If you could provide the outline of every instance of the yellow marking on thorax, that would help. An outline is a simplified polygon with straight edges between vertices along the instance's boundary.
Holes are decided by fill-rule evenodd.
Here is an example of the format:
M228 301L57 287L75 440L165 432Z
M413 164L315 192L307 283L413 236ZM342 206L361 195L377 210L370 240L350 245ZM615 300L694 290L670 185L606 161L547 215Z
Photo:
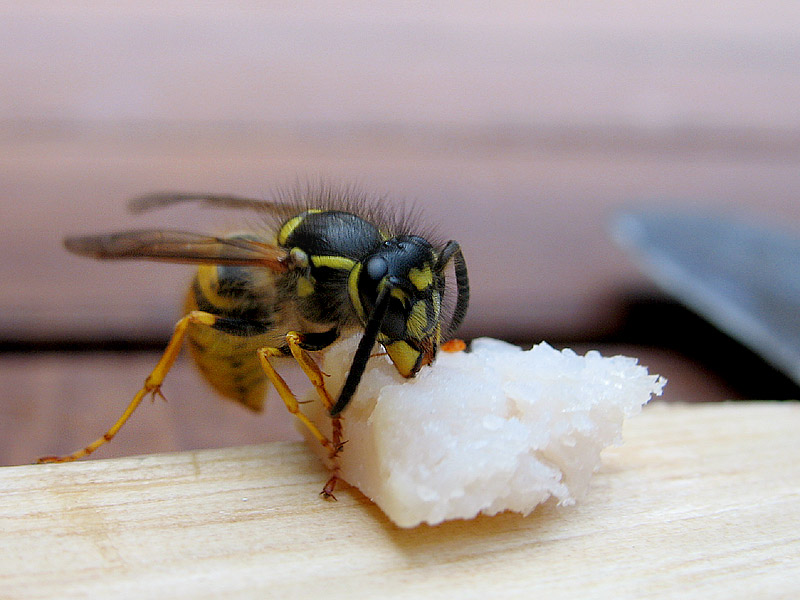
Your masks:
M283 246L294 231L309 214L314 214L324 212L319 209L311 209L296 216L287 221L281 228L278 234L277 240L279 245Z
M414 286L421 291L426 289L432 285L433 281L433 274L430 265L425 265L422 269L412 268L409 271L409 278Z
M309 278L304 276L299 278L298 278L296 287L298 296L302 298L308 297L314 293L314 282Z
M351 302L359 319L365 322L366 318L360 298L358 288L358 280L362 265L361 263L357 263L351 271L348 280L348 291Z
M332 255L330 256L324 256L312 255L310 258L314 267L323 267L351 271L356 264L356 261L345 257Z

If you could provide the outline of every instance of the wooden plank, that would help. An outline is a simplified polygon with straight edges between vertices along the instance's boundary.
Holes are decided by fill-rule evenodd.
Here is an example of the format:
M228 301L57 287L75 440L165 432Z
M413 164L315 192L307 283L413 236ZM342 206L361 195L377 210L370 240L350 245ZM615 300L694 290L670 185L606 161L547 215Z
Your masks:
M224 191L264 197L274 188L322 173L339 182L355 183L394 200L416 202L441 235L461 241L468 262L472 287L470 309L461 336L489 335L519 339L582 339L611 331L620 321L626 291L649 286L610 238L608 225L615 211L635 203L679 210L687 204L800 229L796 190L800 188L797 154L772 160L759 153L744 157L698 153L666 146L652 153L583 149L580 134L574 144L554 149L534 138L507 146L501 136L459 138L451 131L438 147L428 145L437 135L409 143L402 128L385 136L378 130L331 137L290 135L266 126L248 131L199 126L191 131L156 125L118 126L107 124L74 132L48 128L39 138L35 132L0 130L0 173L5 187L0 202L0 279L10 283L0 290L0 339L140 339L167 338L192 271L185 265L98 262L67 254L60 242L65 235L138 227L165 227L215 232L242 227L249 219L239 213L182 206L135 217L125 214L124 200L145 191L163 189Z
M796 67L800 53L796 40L800 13L792 0L767 0L758 3L716 4L678 3L661 0L645 3L581 0L568 3L522 3L512 0L466 6L461 1L430 4L372 3L355 0L316 3L314 10L285 3L265 5L249 0L232 6L206 5L180 0L145 4L130 2L3 3L0 7L4 60L0 67L4 87L0 118L34 118L226 121L245 125L254 121L316 123L398 122L445 123L500 123L510 125L551 123L612 124L650 128L691 127L699 123L780 131L798 127L796 104L800 75Z
M84 446L100 436L115 422L161 356L156 352L86 353L40 353L0 355L0 380L15 382L0 395L0 466L30 464L43 455L66 454ZM190 360L186 357L177 361L162 387L167 401L145 402L111 443L96 453L97 458L107 458L302 439L295 427L292 418L274 391L269 392L264 413L255 413L234 402L222 399L207 385ZM290 359L280 365L281 372L292 388L301 392L309 387L308 381Z
M410 530L398 530L361 494L345 487L334 504L317 498L326 474L304 445L289 443L56 465L0 468L0 598L164 597L183 598L397 598L401 597L448 598L544 597L549 598L716 598L795 597L800 590L800 437L800 405L791 402L686 406L654 405L625 426L626 445L608 450L587 498L575 508L543 507L527 518L509 514Z
M166 211L134 220L124 214L123 199L153 189L215 190L264 196L275 186L320 174L419 203L443 235L462 241L473 280L472 304L463 335L575 339L598 335L620 318L620 291L646 284L608 238L608 216L628 203L644 200L666 207L687 204L731 211L743 206L797 229L800 149L798 11L792 0L717 5L660 1L641 4L620 2L522 3L512 0L483 5L335 2L309 8L283 3L238 2L235 7L174 0L155 3L114 2L1 3L0 38L4 41L0 98L0 256L0 339L149 338L168 335L186 269L167 266L104 266L66 255L59 240L68 233L145 225L217 230L239 222L212 211Z

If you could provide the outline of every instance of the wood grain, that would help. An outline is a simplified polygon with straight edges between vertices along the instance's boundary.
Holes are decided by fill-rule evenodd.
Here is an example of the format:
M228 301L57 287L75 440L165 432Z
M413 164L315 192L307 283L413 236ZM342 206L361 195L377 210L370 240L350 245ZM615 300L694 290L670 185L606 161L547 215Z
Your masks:
M800 437L800 404L752 403L691 406L652 406L625 426L626 445L607 450L587 498L575 508L542 507L526 518L510 514L402 531L394 526L363 495L345 487L334 504L317 498L326 474L304 445L288 443L55 465L0 468L0 598L168 597L179 598L389 598L412 597L439 598L608 598L760 598L795 597L800 590Z

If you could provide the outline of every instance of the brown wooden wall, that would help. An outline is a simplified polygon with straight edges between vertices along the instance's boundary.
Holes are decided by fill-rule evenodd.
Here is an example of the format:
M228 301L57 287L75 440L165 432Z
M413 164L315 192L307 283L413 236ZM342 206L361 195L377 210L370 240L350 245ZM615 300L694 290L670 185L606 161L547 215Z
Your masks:
M0 6L0 339L14 342L165 339L174 321L187 267L149 264L99 264L65 254L60 241L64 234L153 225L212 231L234 227L242 216L184 206L136 217L125 214L124 200L142 192L165 189L231 192L263 197L298 180L343 182L418 205L444 235L461 241L470 266L474 297L463 335L492 335L532 341L595 339L617 327L630 295L657 293L610 240L608 225L616 210L629 206L706 207L800 229L800 42L800 10L791 1L729 4L657 2L642 4L585 1L568 4L496 2L488 8L458 2L425 4L350 2L296 8L290 3L242 2L219 9L186 2L134 3L16 3ZM26 402L54 402L77 382L58 384L41 364L23 366L3 358L9 376L32 368L32 390L8 386L1 392L5 415L16 414ZM709 377L703 373L686 383L685 390L702 390ZM111 413L121 408L114 389ZM724 380L714 393L725 396Z

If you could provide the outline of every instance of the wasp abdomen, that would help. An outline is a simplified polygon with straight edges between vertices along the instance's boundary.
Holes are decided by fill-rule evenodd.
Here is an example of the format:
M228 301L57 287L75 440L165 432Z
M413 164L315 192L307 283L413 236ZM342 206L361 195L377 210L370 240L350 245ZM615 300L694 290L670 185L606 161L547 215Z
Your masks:
M254 410L262 410L266 394L267 380L257 354L259 348L283 343L276 339L272 274L260 268L204 265L199 268L188 293L184 307L186 313L197 309L222 318L212 327L193 325L187 331L190 353L200 371L217 392Z

